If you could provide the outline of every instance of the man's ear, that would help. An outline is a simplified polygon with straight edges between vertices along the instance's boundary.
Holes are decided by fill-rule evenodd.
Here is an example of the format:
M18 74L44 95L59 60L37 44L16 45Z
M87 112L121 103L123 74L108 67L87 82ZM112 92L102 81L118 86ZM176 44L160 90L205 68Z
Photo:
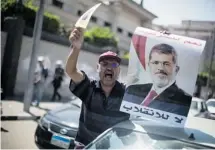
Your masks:
M100 72L100 64L97 64L97 72Z
M120 74L121 68L119 66L118 70L118 74Z
M118 79L120 74L121 68L119 66L117 69L117 79Z
M178 66L176 66L176 73L178 73L180 69L180 67Z

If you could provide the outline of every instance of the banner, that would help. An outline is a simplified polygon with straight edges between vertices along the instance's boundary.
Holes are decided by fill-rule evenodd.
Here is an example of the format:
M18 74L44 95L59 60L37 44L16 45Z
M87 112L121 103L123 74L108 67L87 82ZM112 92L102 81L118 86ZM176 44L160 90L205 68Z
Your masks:
M129 113L133 115L140 116L167 124L170 124L176 126L184 126L190 107L194 91L202 52L203 52L206 42L201 40L170 34L166 34L140 27L137 27L132 37L130 48L130 54L126 90L120 110L121 111Z
M80 27L84 29L86 29L87 26L89 22L91 17L94 12L101 4L100 2L99 4L97 4L92 7L83 14L78 20L75 25L75 27Z

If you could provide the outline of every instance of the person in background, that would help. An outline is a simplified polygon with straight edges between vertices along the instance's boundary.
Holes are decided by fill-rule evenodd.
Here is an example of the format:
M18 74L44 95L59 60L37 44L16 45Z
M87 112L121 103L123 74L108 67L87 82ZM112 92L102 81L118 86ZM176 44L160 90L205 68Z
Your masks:
M61 100L61 96L59 92L58 91L61 86L61 84L63 80L64 75L65 75L63 67L63 64L61 60L57 60L59 61L56 61L56 66L54 76L54 80L53 78L52 84L54 89L52 97L52 99L50 100L55 101L56 96L57 96L59 101Z
M44 62L44 58L43 56L39 56L34 75L35 76L34 79L34 92L32 105L37 106L39 106L39 104L43 96L44 86L46 80L48 76L48 68L45 68Z
M209 90L207 94L207 99L211 99L213 96L213 94L212 90Z

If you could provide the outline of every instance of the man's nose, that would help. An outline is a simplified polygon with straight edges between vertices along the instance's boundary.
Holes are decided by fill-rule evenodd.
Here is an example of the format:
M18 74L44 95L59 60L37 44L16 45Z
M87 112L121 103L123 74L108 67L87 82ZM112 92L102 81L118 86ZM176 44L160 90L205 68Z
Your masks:
M157 67L159 68L157 69L164 70L164 64L161 62L160 62Z
M113 69L111 64L108 64L106 67L107 70L112 70Z
M112 71L114 69L110 66L108 66L106 70L108 71Z

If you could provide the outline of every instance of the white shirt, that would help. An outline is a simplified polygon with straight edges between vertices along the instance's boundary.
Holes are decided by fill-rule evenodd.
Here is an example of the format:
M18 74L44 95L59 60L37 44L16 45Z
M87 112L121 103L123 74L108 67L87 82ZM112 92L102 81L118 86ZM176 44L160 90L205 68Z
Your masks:
M41 82L43 82L45 80L43 76L42 75L42 69L39 64L40 63L37 63L34 74L35 75L34 82L36 83L40 81Z

